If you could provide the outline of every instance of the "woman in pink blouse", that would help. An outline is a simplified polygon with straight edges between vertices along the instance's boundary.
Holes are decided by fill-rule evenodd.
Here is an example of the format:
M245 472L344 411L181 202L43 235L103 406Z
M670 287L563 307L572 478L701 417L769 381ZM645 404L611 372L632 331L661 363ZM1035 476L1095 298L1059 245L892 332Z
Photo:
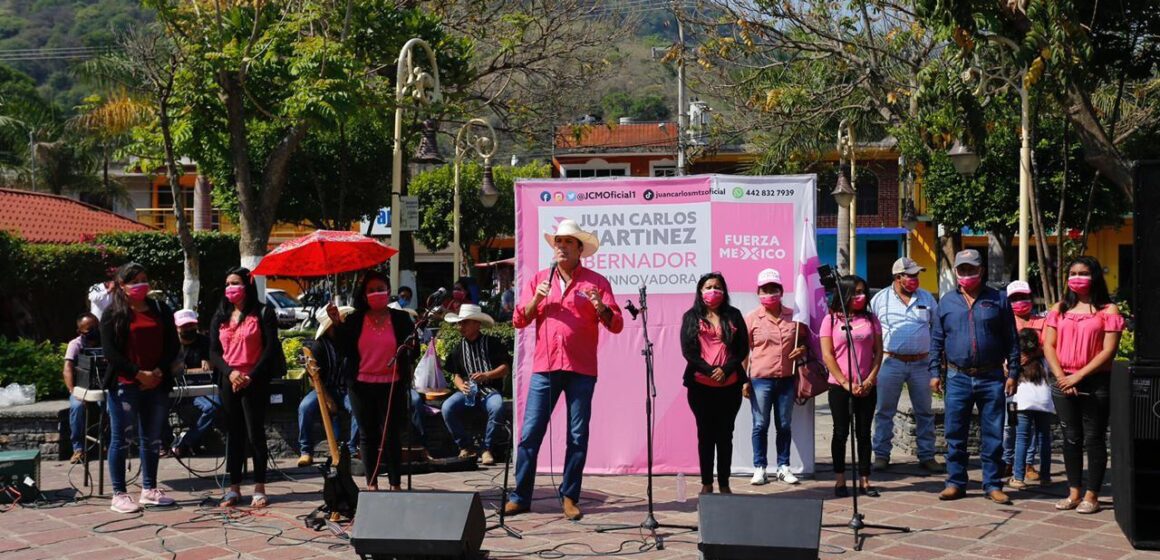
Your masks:
M1076 509L1078 513L1090 514L1100 510L1098 499L1107 465L1106 435L1110 409L1110 373L1124 323L1123 318L1110 298L1100 263L1092 256L1080 256L1069 266L1068 290L1063 299L1050 310L1045 323L1045 355L1056 380L1052 393L1064 436L1064 457L1069 489L1068 497L1058 502L1056 508L1062 510ZM1083 456L1085 446L1088 454L1088 477L1084 495Z
M227 425L227 455L226 464L230 485L221 502L222 507L232 507L240 501L240 486L248 450L253 459L254 490L250 506L258 508L269 505L265 490L267 462L265 421L270 379L284 373L285 363L277 329L277 321L273 308L260 303L249 269L239 267L227 271L223 299L210 325L210 358L219 378L221 400Z
M851 275L839 279L840 292L846 296L845 307L849 314L850 333L853 340L853 355L846 335L842 301L835 294L830 299L829 312L823 320L819 333L823 359L829 373L828 399L833 421L833 432L831 446L835 476L835 496L843 497L849 496L845 476L846 441L849 436L851 402L852 398L857 455L857 467L860 480L859 493L876 498L880 493L870 485L871 445L871 425L877 401L876 381L883 354L881 327L876 317L869 309L868 290L864 279Z
M332 302L327 308L328 315L336 326L336 340L346 348L346 354L353 365L350 369L355 378L348 381L353 412L360 428L360 454L366 470L367 490L378 490L378 474L386 471L391 491L401 490L402 435L407 422L415 349L403 346L414 329L414 323L406 311L389 308L391 290L389 279L379 272L371 271L366 273L354 292L353 312L343 318Z
M742 385L750 381L743 366L749 352L748 332L741 312L730 304L725 278L719 273L711 271L699 279L692 307L684 314L680 336L682 352L687 363L682 382L688 389L688 402L696 420L701 484L701 493L713 493L714 454L715 454L719 491L724 494L731 493L730 485L733 427L742 402Z

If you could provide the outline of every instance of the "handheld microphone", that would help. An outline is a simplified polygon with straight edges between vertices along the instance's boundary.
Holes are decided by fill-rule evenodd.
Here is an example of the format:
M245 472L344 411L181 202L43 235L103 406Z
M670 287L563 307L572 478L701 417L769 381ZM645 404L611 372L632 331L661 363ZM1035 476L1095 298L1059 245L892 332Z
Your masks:
M550 285L556 275L558 263L554 259L550 266L550 274L548 280Z
M628 311L631 315L634 320L639 316L640 311L631 301L627 301L624 306L624 309Z

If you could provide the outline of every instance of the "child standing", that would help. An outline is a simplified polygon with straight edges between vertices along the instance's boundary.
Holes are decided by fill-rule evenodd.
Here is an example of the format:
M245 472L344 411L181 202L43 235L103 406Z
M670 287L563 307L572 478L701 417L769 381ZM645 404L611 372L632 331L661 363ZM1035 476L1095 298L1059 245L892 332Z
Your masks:
M1050 485L1051 446L1051 429L1055 412L1051 391L1050 377L1037 331L1025 327L1018 336L1022 367L1015 399L1018 411L1018 422L1016 434L1013 478L1009 484L1010 488L1017 490L1028 487L1024 480L1027 470L1028 447L1034 436L1038 436L1040 465L1040 485Z

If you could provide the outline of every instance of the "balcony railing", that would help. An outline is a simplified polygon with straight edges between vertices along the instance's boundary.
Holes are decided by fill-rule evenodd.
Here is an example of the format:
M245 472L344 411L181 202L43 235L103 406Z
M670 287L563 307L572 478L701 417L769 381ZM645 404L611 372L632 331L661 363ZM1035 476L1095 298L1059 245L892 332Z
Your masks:
M176 232L177 226L173 208L136 208L137 221L170 232ZM211 209L211 231L223 231L222 215L219 209ZM184 213L193 228L194 211L190 208L186 208ZM226 231L233 230L233 224L226 218L225 223Z

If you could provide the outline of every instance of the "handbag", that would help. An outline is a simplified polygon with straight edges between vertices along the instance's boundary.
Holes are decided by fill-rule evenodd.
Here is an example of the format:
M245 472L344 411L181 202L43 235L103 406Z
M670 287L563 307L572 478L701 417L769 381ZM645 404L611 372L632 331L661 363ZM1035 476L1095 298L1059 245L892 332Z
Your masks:
M796 377L796 388L795 403L802 406L811 399L829 390L828 373L823 363L814 355L814 348L807 346L806 356L798 360L794 365Z

